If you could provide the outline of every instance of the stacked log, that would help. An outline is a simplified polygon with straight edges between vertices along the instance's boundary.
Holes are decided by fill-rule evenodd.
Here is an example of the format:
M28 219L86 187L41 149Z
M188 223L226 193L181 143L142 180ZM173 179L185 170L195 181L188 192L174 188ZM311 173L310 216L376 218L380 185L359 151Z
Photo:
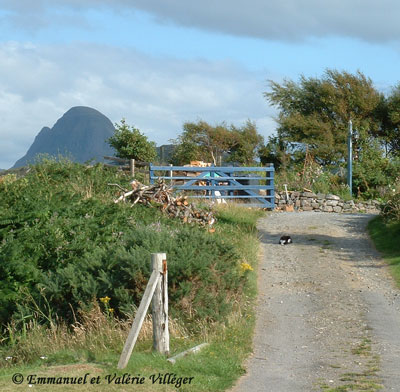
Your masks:
M211 226L215 223L215 218L212 210L205 210L197 207L188 201L187 196L181 195L175 197L172 193L172 188L167 186L167 185L164 181L160 181L156 184L152 185L144 185L136 181L131 181L132 190L128 191L117 184L108 184L119 187L122 191L122 194L113 203L125 202L129 201L132 205L141 204L150 207L157 206L171 217L180 219L185 223L196 223L205 226Z

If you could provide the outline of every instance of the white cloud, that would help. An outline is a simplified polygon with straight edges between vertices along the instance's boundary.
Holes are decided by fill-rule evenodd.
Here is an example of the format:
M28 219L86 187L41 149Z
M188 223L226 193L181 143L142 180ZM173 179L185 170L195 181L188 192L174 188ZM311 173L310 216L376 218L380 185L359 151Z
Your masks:
M231 62L216 62L201 60L181 60L151 57L133 50L82 44L68 45L37 46L30 44L5 43L0 45L0 133L0 168L8 168L25 153L42 126L52 127L58 118L71 107L81 105L94 107L116 123L124 117L128 123L136 126L158 143L166 143L181 132L183 122L201 119L214 123L225 121L239 125L249 118L256 121L262 134L266 135L274 131L273 123L264 120L273 113L262 96L265 83L260 77Z
M141 10L152 14L158 23L170 23L233 35L288 41L304 39L310 37L341 36L357 38L372 42L394 41L400 39L400 25L397 20L400 10L400 3L394 0L333 0L328 2L319 0L204 0L200 2L181 0L38 0L0 0L0 9L11 11L14 22L21 26L35 26L39 28L50 23L56 14L56 23L60 23L60 17L54 10L58 7L62 7L66 10L81 10L87 8L109 7L122 14L128 11ZM64 23L74 23L73 18ZM75 17L80 18L79 12L75 12ZM82 18L75 23L84 23Z

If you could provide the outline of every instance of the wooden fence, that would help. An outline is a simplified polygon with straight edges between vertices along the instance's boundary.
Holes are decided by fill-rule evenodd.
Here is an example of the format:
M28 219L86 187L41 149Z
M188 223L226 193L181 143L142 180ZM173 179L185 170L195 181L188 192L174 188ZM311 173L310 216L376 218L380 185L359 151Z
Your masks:
M148 162L144 162L133 159L126 159L115 157L108 156L104 156L104 159L111 161L116 162L115 164L109 164L105 163L104 166L109 167L117 168L125 171L129 171L132 178L134 177L136 173L140 172L146 175L148 174L148 168L150 164Z

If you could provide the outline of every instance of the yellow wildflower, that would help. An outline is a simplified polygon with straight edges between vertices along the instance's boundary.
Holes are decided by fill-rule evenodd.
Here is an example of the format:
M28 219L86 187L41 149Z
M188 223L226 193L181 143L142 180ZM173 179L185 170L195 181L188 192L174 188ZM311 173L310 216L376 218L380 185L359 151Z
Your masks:
M241 263L240 267L242 271L243 272L248 271L246 270L253 271L253 269L251 265L245 262Z
M107 305L109 302L111 298L107 296L105 297L101 297L100 300L103 304Z

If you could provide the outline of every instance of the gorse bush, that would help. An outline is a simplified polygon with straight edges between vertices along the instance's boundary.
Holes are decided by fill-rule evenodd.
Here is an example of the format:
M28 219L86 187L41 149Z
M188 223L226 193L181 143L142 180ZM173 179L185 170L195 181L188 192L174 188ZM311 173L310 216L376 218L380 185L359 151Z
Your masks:
M167 218L158 209L112 203L118 191L107 184L116 183L129 187L129 177L99 165L90 168L69 162L45 161L32 167L25 177L0 182L0 324L12 323L22 325L32 319L47 323L54 323L58 320L72 323L76 310L89 309L94 300L108 296L110 300L108 306L113 309L115 315L122 317L138 305L150 275L150 254L154 252L166 252L168 256L170 305L172 314L190 321L202 320L222 320L228 314L247 279L240 269L241 256L228 236L212 234L200 227L188 225ZM250 230L244 221L243 231Z

